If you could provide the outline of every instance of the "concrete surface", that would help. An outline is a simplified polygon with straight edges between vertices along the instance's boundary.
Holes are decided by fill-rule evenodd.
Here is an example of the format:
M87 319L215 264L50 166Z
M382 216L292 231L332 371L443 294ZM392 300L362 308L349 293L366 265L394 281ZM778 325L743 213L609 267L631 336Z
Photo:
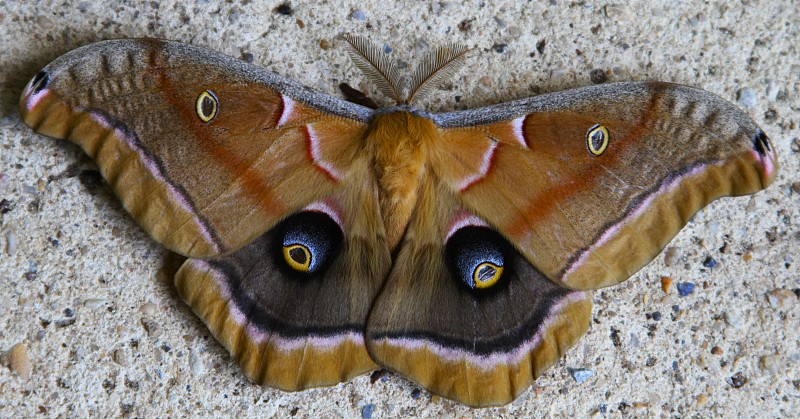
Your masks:
M517 416L738 416L791 417L800 413L800 326L797 295L800 284L800 114L800 5L791 1L622 2L562 1L415 2L401 6L370 0L356 2L291 0L291 15L278 13L279 1L134 1L106 4L86 1L0 1L0 237L0 417L170 416L278 417ZM47 62L74 48L100 39L152 36L184 41L243 58L333 95L342 80L363 88L363 79L333 38L343 32L364 35L393 49L391 57L412 64L431 47L455 40L478 48L462 72L427 100L427 108L436 111L478 106L592 83L591 70L601 70L609 81L656 79L695 85L742 104L772 138L783 166L772 188L754 196L718 201L699 213L663 254L624 284L596 293L593 326L584 339L515 403L499 409L475 410L429 395L398 375L364 376L330 388L289 394L251 384L177 295L163 269L166 252L144 234L91 172L93 164L73 145L39 136L20 123L17 101L24 84ZM661 276L697 285L693 293L680 298L674 285L666 295L661 286ZM594 375L577 384L567 368L586 368ZM719 264L713 269L703 265L709 256Z

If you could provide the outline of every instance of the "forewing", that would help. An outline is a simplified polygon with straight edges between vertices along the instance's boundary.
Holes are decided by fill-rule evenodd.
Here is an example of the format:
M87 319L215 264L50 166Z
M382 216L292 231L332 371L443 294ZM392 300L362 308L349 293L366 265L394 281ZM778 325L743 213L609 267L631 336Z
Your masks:
M497 229L523 253L528 260L548 277L572 288L591 289L622 282L655 257L699 209L718 197L753 193L770 185L777 169L777 159L769 140L752 119L733 105L706 91L665 83L617 83L564 91L482 109L435 116L435 120L443 129L443 148L431 166L466 206Z
M196 258L228 253L254 240L285 216L336 191L354 159L371 110L314 92L297 84L239 60L193 46L157 40L120 40L100 42L75 50L53 61L31 80L19 101L24 122L43 134L68 139L80 145L97 163L101 172L132 216L157 240L172 250Z

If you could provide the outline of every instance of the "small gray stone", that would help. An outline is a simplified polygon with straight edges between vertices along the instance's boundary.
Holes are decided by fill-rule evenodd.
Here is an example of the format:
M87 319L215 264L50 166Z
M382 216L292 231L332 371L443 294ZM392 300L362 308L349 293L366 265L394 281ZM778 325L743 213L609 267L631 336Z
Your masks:
M708 222L707 225L708 230L711 235L716 236L719 230L719 225L717 221L711 220L713 221Z
M757 105L757 96L756 92L753 88L749 87L744 87L738 91L737 96L737 102L740 106L748 108Z
M779 372L781 368L781 364L780 359L777 355L765 355L760 358L759 363L759 367L763 370L773 373Z
M189 358L190 370L193 376L202 376L205 372L205 366L201 357L195 349L190 352Z
M7 188L10 182L10 176L5 173L0 173L0 192L4 192Z
M745 319L742 314L734 311L726 311L724 314L725 322L732 327L736 329L741 329L745 324Z
M628 21L632 19L632 14L628 6L620 4L621 5L609 5L605 6L605 13L607 17L616 22L624 21Z
M631 333L630 336L630 345L635 348L637 348L641 346L641 345L640 341L638 337L635 333Z
M7 242L6 250L9 256L13 256L16 252L18 247L18 241L16 236L14 232L8 231L6 234L6 244Z
M364 11L359 9L355 10L351 13L351 18L355 20L361 21L365 21L366 19L366 15Z
M124 367L129 366L130 363L127 355L123 349L116 349L113 353L113 358L114 362Z
M773 82L768 80L767 85L766 92L765 92L767 100L771 102L775 102L780 92L781 88Z
M143 326L149 337L154 338L158 338L162 333L161 327L155 322L151 320L147 319L141 319L141 323Z
M85 307L91 309L97 309L101 308L105 306L108 300L101 298L88 298L83 301L84 308Z
M771 307L777 309L790 308L796 303L797 299L796 295L791 290L785 289L775 289L767 293L767 298Z
M575 382L579 384L584 382L594 375L593 371L588 369L582 368L566 368L572 377L575 381Z
M148 302L139 307L139 311L143 314L147 316L152 316L156 315L157 311L157 306L150 302Z
M669 267L677 265L679 263L682 256L680 249L678 247L672 246L667 249L664 254L664 261L666 266Z

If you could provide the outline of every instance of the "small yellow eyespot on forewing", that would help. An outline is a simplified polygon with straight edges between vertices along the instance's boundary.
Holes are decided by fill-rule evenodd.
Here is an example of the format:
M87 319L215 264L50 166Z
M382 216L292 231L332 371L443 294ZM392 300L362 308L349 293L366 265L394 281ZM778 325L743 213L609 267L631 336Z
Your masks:
M207 123L214 119L217 114L219 106L218 99L212 91L206 90L199 95L196 102L196 112L201 121Z
M490 262L484 262L477 266L473 273L473 278L476 288L481 289L489 288L498 282L502 275L504 268L501 266L496 265Z
M295 244L291 245L283 246L283 255L286 262L290 267L296 271L304 273L308 273L311 263L311 254L308 248L299 244Z
M610 136L606 127L597 123L588 130L586 138L586 143L588 151L595 156L600 156L606 149L609 143Z

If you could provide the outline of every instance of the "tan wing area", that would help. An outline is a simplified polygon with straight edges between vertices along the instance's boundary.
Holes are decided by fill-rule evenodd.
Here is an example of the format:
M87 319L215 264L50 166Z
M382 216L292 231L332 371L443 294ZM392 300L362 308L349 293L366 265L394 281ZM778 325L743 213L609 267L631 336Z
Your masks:
M474 290L454 276L452 264L455 256L446 249L461 229L477 229L494 241L491 231L468 223L470 216L446 187L438 187L432 176L422 183L417 207L388 278L371 311L366 334L369 351L380 364L409 378L432 392L468 405L477 407L502 405L511 402L529 387L534 379L559 359L588 330L591 313L591 295L587 292L570 290L553 283L495 234L501 248L505 249L502 276L490 289ZM482 241L477 247L467 246L466 253L481 249ZM449 239L450 230L457 230Z
M468 207L504 234L543 274L572 288L595 289L623 281L655 257L699 209L720 196L749 194L767 187L775 176L777 160L768 139L748 116L731 104L707 92L676 85L655 83L635 85L630 93L616 85L593 88L597 94L587 99L552 104L546 112L530 113L516 119L484 126L444 129L443 153L432 166L460 196ZM603 134L608 142L599 156L592 153L586 140L590 131L601 132L592 147L602 145ZM479 154L464 152L472 149L484 150Z
M341 192L312 205L307 210L313 212L324 211L342 229L344 237L332 262L318 273L303 274L290 270L278 250L289 228L285 224L291 221L291 217L243 248L227 256L214 260L188 259L174 279L179 293L225 347L250 378L260 384L291 391L336 384L377 368L365 347L364 336L365 325L372 302L381 287L391 265L391 256L385 242L385 234L380 217L374 182L366 171L366 159L360 159L354 170L355 176ZM316 234L315 240L320 241L324 235Z
M42 134L68 139L80 145L97 163L101 172L129 212L157 241L186 256L203 257L228 253L254 240L286 215L315 200L333 193L346 173L360 143L366 124L312 108L261 81L245 64L220 54L154 40L129 40L98 43L71 52L51 63L30 82L21 99L22 120Z

